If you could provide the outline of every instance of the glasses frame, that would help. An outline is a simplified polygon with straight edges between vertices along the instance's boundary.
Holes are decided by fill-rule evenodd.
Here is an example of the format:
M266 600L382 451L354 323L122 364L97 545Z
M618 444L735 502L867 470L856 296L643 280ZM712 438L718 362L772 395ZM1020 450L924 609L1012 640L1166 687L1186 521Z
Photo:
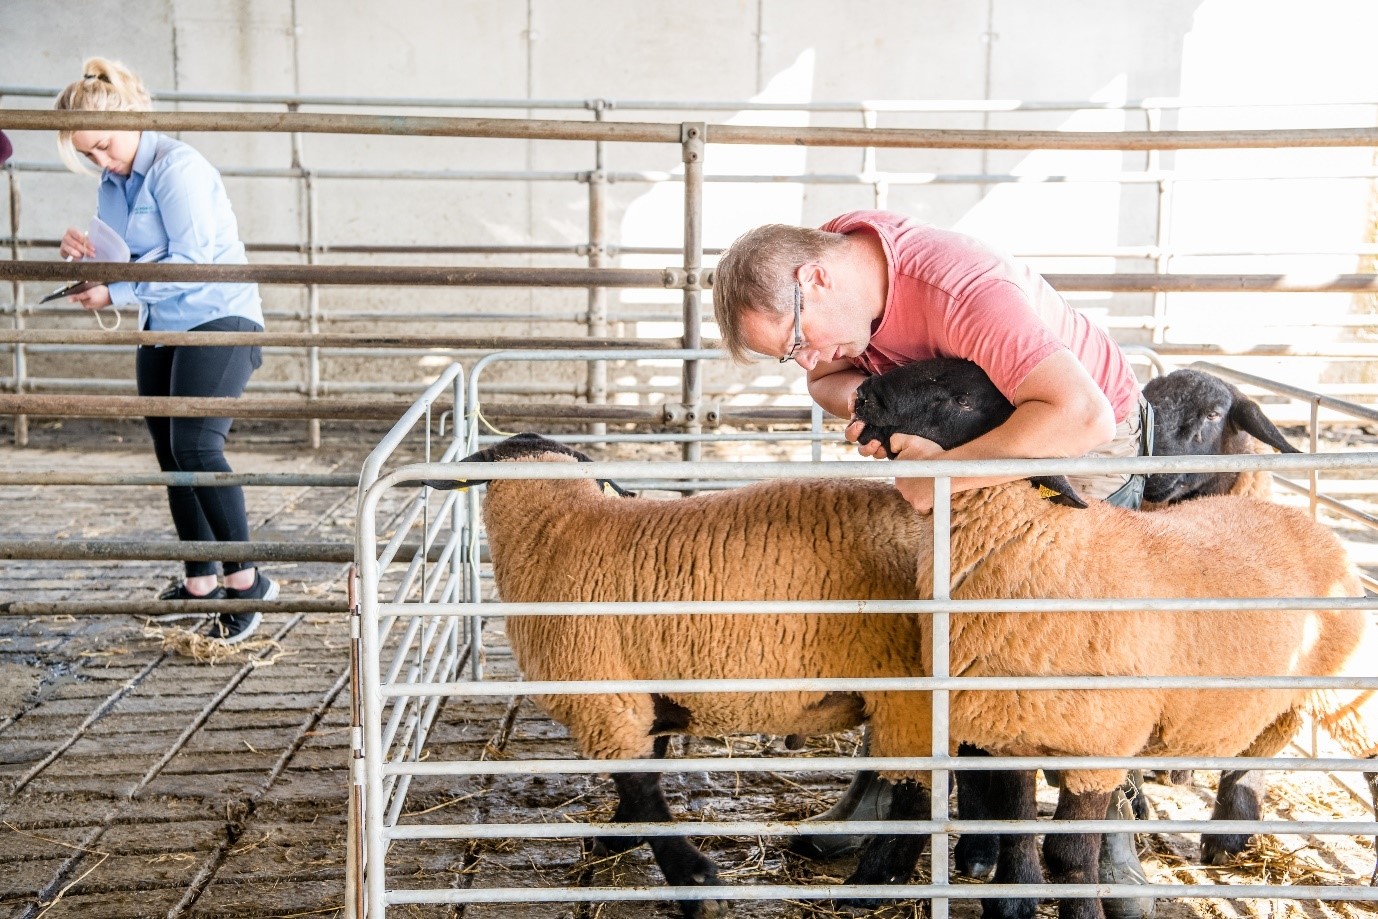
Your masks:
M778 361L782 364L787 363L795 359L806 343L802 331L802 290L800 284L797 280L794 287L793 308L793 338L789 350Z

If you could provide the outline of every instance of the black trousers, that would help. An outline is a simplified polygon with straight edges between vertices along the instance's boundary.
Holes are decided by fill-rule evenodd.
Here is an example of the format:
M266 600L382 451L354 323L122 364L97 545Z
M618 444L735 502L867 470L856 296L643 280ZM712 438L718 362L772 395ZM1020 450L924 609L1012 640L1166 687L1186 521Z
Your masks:
M139 346L136 357L137 390L140 396L240 397L253 371L261 365L260 346ZM170 487L166 490L176 532L182 541L249 541L249 529L242 487ZM232 472L224 454L225 443L233 418L183 418L147 417L147 424L161 471ZM226 317L200 325L190 331L263 331L257 323L240 317ZM217 562L189 561L184 564L187 577L217 574ZM225 574L256 566L254 562L227 562L222 566Z

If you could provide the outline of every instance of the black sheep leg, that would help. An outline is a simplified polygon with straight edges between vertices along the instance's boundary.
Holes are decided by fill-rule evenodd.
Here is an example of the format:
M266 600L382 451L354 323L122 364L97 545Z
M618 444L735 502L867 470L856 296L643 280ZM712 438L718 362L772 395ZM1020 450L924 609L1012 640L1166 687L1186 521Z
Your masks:
M1378 812L1378 773L1372 772L1365 772L1364 777L1369 789L1372 803L1376 812ZM1378 886L1378 859L1375 863L1375 868L1370 880L1371 886ZM1378 852L1378 836L1375 836L1375 852Z
M1222 772L1211 820L1259 820L1262 814L1262 805L1266 784L1266 774L1262 771L1231 770ZM1201 856L1203 863L1214 865L1226 864L1245 849L1250 839L1250 833L1201 834Z
M633 849L645 841L641 836L605 836L593 838L591 847L593 854L600 856L617 854ZM622 786L618 783L619 802L611 822L635 822L646 818L639 817L639 806L623 792ZM652 758L661 759L666 757L670 740L669 734L654 738L652 753ZM663 797L658 780L655 782L657 794ZM618 780L614 777L615 785Z
M900 884L908 882L921 855L929 841L927 834L878 834L868 837L863 844L857 868L845 884ZM929 815L931 798L928 789L913 781L891 782L878 778L877 784L890 785L891 805L887 819L896 820L926 819ZM845 905L874 908L893 901L889 898L859 898L845 901Z
M1098 871L1102 834L1097 833L1085 834L1047 833L1043 848L1044 859L1050 882L1064 884L1098 884ZM1060 791L1054 820L1104 820L1112 792L1093 792L1074 794L1068 791L1064 783ZM1061 899L1059 906L1059 919L1105 919L1100 899L1070 897Z
M987 773L989 789L987 800L996 805L988 815L990 819L1036 820L1037 816L1036 787L1036 772L997 771ZM1040 884L1043 879L1035 835L1006 833L992 839L998 839L998 859L995 869L994 882L1000 884ZM1039 900L1032 898L995 898L982 900L982 919L1033 919Z
M955 771L957 817L962 820L999 819L1010 812L1011 802L996 800L1000 790L995 772ZM996 870L1001 842L999 835L968 833L963 832L957 842L954 853L954 868L958 874L985 880ZM958 757L990 756L987 752L967 743L961 743L958 749Z
M657 837L648 839L654 856L668 884L674 886L714 886L719 883L715 865L685 837ZM659 785L659 775L654 773L627 773L612 776L621 800L613 821L668 822L672 820L668 804ZM726 915L729 901L703 900L686 900L679 903L685 919L708 919Z

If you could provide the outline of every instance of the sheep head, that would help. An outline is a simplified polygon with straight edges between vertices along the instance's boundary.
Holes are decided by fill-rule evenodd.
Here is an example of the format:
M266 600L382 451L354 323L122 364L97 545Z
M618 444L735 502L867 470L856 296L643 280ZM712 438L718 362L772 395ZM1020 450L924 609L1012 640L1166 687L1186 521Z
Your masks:
M1191 369L1180 369L1149 381L1142 392L1154 409L1154 454L1159 456L1180 455L1226 455L1250 453L1249 437L1254 438L1283 452L1299 453L1266 417L1257 403L1243 395L1236 387L1208 373ZM1229 492L1239 473L1156 473L1147 477L1144 500L1159 503L1175 503L1192 498Z
M914 434L934 441L946 451L968 442L999 426L1013 414L1014 408L978 364L965 359L935 358L904 365L864 380L855 393L854 418L864 423L858 443L880 442L888 457L894 458L890 448L890 436L896 433ZM1031 484L1055 491L1054 503L1083 508L1087 506L1063 476L1030 478Z

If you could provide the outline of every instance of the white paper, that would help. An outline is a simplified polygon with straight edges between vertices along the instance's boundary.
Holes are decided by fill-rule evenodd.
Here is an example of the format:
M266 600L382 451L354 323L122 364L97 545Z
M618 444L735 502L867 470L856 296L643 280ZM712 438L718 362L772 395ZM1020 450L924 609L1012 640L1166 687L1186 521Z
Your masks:
M88 238L96 253L89 260L107 262L130 262L131 252L123 238L112 228L97 217L93 217L87 231Z

